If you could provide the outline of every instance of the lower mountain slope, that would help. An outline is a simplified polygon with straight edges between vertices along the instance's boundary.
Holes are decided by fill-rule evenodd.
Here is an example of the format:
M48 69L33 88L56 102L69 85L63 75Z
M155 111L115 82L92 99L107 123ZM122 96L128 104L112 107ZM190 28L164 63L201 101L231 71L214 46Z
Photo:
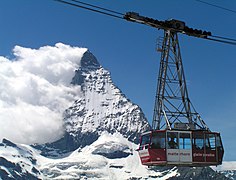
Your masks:
M34 155L34 153L31 149L31 148L28 149L26 145L18 145L11 142L5 139L3 139L1 144L0 142L0 178L5 179L37 179L42 177L42 174L38 168L37 164L37 160Z
M0 149L0 177L3 179L92 179L115 180L129 180L137 179L141 180L148 179L163 179L161 180L170 179L177 180L181 179L206 180L220 179L223 180L232 179L224 176L223 173L218 173L214 171L209 167L198 168L192 167L193 168L183 167L149 167L141 165L137 150L138 146L130 141L122 135L118 133L111 134L107 132L103 132L95 142L85 147L76 149L75 151L69 153L63 157L51 158L42 156L39 151L27 145L15 144L5 139L1 144Z

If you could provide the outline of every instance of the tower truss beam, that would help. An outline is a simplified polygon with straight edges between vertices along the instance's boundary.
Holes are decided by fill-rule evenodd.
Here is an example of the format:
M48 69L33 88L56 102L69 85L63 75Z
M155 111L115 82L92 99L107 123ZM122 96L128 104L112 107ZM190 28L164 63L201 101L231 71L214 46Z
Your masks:
M162 44L161 53L161 58L158 79L154 110L153 120L152 127L154 129L201 129L208 130L208 128L204 122L194 108L191 103L188 94L185 76L182 61L177 33L177 32L169 30L165 30Z

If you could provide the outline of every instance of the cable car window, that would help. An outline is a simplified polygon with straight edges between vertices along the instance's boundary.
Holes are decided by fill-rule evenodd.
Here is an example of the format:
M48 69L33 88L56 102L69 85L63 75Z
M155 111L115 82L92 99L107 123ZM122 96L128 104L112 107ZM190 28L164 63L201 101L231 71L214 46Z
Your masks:
M179 148L178 145L178 132L167 132L167 139L168 145L168 149L178 149Z
M154 132L152 135L151 144L151 148L156 149L164 149L165 147L165 132Z
M145 134L147 135L143 135L141 139L140 148L141 149L143 149L143 146L148 145L149 145L150 141L150 134Z
M204 148L204 134L193 134L193 148L196 149L203 150Z
M192 148L190 136L190 133L180 133L179 140L179 149L191 149Z
M215 150L216 144L215 138L215 134L206 134L206 149L208 149Z
M222 147L222 144L221 139L219 134L216 134L216 147Z

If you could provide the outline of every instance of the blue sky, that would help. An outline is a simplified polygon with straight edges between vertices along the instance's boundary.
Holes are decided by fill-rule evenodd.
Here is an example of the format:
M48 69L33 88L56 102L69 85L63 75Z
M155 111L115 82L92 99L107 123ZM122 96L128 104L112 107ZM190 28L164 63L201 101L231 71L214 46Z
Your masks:
M24 47L37 48L46 45L53 45L58 42L60 42L74 46L87 47L98 59L102 66L109 70L115 83L129 99L138 104L143 110L147 118L151 121L153 112L154 99L156 88L156 80L159 67L160 54L155 50L157 38L163 35L163 31L152 28L147 26L113 18L62 4L51 0L0 0L0 21L1 25L0 36L0 56L12 57L12 50L16 44ZM204 40L182 35L179 36L182 55L190 98L195 107L212 131L217 131L221 132L222 137L225 148L225 156L224 160L236 160L236 144L234 138L236 134L236 83L235 79L236 69L236 46L228 45ZM138 12L139 14L161 20L172 18L185 21L188 26L209 31L214 35L236 38L235 23L236 13L230 12L206 5L195 0L149 0L145 1L125 0L108 1L102 0L87 0L86 2L124 13L130 11ZM230 0L225 1L213 0L208 0L208 2L230 9L236 10L236 1Z

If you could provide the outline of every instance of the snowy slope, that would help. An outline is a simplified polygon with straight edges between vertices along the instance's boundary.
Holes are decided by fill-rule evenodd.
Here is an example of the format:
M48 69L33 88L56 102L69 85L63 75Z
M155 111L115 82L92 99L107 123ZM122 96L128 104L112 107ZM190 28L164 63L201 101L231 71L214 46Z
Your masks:
M236 170L236 161L226 161L222 163L223 164L213 168L218 171L232 170Z
M97 141L86 147L77 149L63 157L54 158L50 158L42 156L39 151L27 145L18 144L14 144L6 140L1 144L0 151L0 177L4 179L35 179L39 178L44 179L98 179L109 180L148 179L179 179L177 180L188 179L227 179L221 174L216 173L210 168L199 168L153 167L147 168L149 167L141 165L136 148L137 150L137 145L129 141L120 134L118 133L110 134L104 131Z
M33 179L37 178L50 179L107 179L111 180L120 179L130 179L134 178L141 179L154 179L158 177L165 179L177 175L177 168L170 169L168 173L150 170L145 166L141 165L136 151L137 145L129 141L120 134L116 133L112 135L105 132L103 132L97 141L92 144L81 149L78 149L63 158L48 158L41 156L37 150L27 145L14 144L6 140L1 144L0 153L0 178L25 179ZM7 166L2 160L4 158L12 166Z
M15 144L5 139L4 138L1 144L0 142L0 178L5 179L11 178L14 179L34 179L41 178L43 177L38 168L37 164L37 160L34 153L29 146L25 145Z
M222 165L215 167L211 167L216 171L221 172L223 174L227 177L233 180L236 179L236 161L226 161L222 163Z
M128 179L135 178L140 179L162 177L161 179L166 179L169 177L176 175L176 170L170 171L167 175L163 176L162 172L150 170L146 167L141 165L136 150L137 146L129 141L120 134L116 133L112 135L107 133L102 133L98 140L92 144L81 149L78 149L72 153L67 157L59 159L45 159L40 162L41 165L40 168L46 177L50 178L61 179L68 178L87 179ZM115 155L112 157L110 156Z

